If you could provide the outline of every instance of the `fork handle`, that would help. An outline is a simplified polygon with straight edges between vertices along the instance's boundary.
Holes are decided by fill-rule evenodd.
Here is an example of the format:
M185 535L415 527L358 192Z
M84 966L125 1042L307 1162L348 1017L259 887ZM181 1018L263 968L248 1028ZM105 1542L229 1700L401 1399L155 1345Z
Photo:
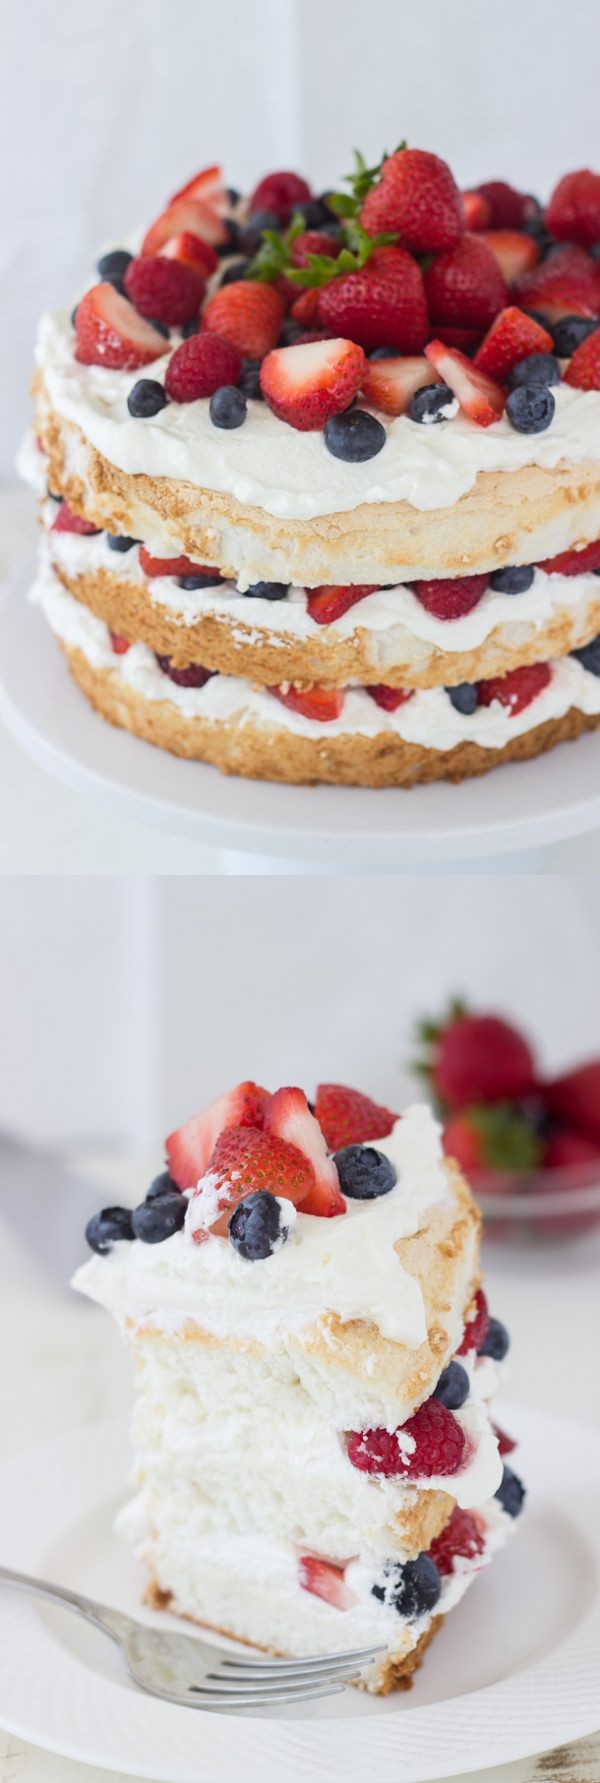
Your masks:
M0 1583L56 1602L84 1616L117 1638L117 1626L120 1620L119 1612L113 1611L91 1599L60 1586L0 1565Z

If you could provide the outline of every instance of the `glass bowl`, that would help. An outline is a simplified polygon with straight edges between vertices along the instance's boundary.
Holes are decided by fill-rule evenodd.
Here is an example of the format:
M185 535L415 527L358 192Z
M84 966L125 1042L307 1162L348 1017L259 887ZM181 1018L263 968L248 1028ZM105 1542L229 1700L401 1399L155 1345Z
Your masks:
M523 1243L575 1242L600 1231L600 1161L572 1166L526 1171L476 1172L470 1174L471 1187L483 1215L486 1238Z

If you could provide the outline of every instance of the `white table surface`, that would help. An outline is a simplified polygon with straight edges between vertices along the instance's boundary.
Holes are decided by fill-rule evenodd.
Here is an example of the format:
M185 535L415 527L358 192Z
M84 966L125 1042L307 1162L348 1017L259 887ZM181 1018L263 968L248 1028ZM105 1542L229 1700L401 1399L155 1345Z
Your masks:
M0 1459L84 1421L94 1421L126 1411L131 1401L130 1377L117 1331L104 1311L56 1288L26 1253L7 1226L0 1225L0 1352L13 1362L4 1372ZM600 1373L598 1366L600 1239L569 1248L515 1252L488 1245L485 1260L491 1304L511 1329L512 1345L509 1389L511 1398L600 1424ZM476 1774L487 1783L597 1783L600 1776L600 1737L538 1758ZM0 1783L101 1783L108 1773L46 1753L0 1730ZM99 1202L116 1194L134 1200L155 1169L155 1159L86 1156L77 1160L100 1183ZM240 1783L244 1774L242 1738L240 1742Z

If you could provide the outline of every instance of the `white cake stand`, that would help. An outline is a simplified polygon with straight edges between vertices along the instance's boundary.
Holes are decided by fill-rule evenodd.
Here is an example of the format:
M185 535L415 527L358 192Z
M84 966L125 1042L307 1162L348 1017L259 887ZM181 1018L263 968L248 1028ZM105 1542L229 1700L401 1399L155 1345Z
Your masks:
M529 850L600 828L600 730L531 762L508 765L479 780L466 781L457 787L440 784L410 790L286 786L225 777L209 766L182 761L106 724L89 707L70 677L62 656L42 616L26 602L28 576L22 571L7 589L0 608L0 712L14 735L39 764L68 784L141 821L225 850L224 869L297 871L386 870L442 867L452 861L493 863L495 856L517 856L520 870L533 863Z

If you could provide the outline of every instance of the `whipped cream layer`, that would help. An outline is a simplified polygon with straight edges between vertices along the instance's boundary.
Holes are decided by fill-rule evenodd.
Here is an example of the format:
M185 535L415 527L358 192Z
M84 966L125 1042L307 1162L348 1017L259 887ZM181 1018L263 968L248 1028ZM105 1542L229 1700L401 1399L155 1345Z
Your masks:
M133 419L127 410L127 396L141 374L163 381L170 352L141 371L129 373L78 364L74 356L75 336L67 310L41 318L35 357L52 407L67 421L75 423L103 457L126 473L182 479L282 518L306 519L354 509L364 503L405 501L421 511L453 506L473 485L480 471L517 471L531 465L553 470L562 462L575 464L600 457L600 392L585 392L563 385L555 388L556 413L548 430L531 436L514 431L505 416L488 428L479 427L462 414L434 428L416 424L406 417L386 418L386 444L375 458L359 464L338 461L327 449L322 432L299 432L278 419L264 402L249 401L245 425L229 432L212 426L207 399L188 404L169 404L151 420Z
M125 655L114 655L107 626L67 592L47 564L43 564L31 591L31 600L41 607L52 629L66 646L80 651L94 668L110 671L142 698L171 702L185 719L201 718L216 723L229 720L261 726L276 734L283 729L301 737L322 740L327 737L396 735L408 743L444 752L467 740L489 749L501 749L515 737L549 721L564 717L573 707L590 716L600 714L600 679L586 670L573 655L555 660L550 684L523 710L513 714L497 700L468 717L456 711L443 687L418 691L394 713L383 711L363 688L348 688L340 717L325 724L302 717L240 677L214 675L201 689L178 686L161 671L152 652L143 644L132 645Z

